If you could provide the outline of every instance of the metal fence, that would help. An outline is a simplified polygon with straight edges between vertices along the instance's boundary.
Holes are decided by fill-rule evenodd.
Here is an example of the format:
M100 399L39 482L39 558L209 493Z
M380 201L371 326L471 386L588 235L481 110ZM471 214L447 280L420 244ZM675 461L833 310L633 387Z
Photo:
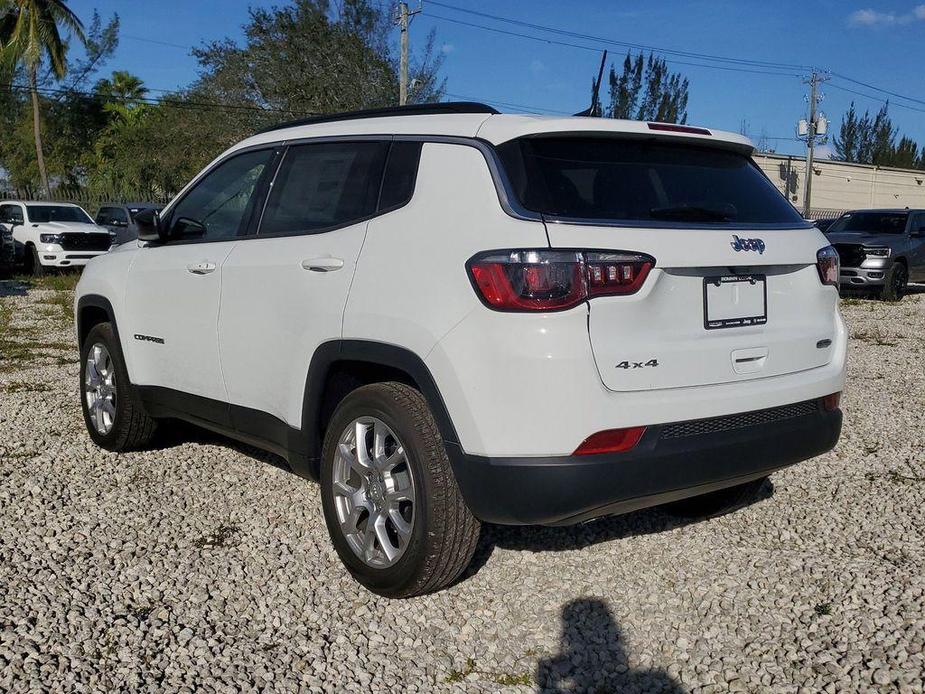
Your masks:
M143 202L164 205L172 198L167 195L158 195L154 196L142 194L116 195L110 195L78 189L55 189L50 197L43 197L35 196L35 199L50 202L72 203L80 206L93 217L100 207L106 204L122 204L130 202ZM33 199L33 196L19 194L15 191L4 190L0 189L0 199L20 200L25 199Z

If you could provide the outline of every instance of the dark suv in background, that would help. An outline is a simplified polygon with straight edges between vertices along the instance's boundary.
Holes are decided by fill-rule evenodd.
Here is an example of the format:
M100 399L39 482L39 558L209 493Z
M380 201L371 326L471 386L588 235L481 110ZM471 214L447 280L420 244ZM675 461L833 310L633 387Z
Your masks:
M910 281L925 281L925 210L907 209L850 210L837 220L824 232L839 254L841 266L840 283L842 289L866 290L879 293L883 299L898 300L902 298Z
M110 232L112 239L112 245L119 245L138 238L138 229L134 217L140 212L147 210L160 211L164 205L141 202L130 202L128 203L106 203L101 206L95 217L96 224L106 227Z

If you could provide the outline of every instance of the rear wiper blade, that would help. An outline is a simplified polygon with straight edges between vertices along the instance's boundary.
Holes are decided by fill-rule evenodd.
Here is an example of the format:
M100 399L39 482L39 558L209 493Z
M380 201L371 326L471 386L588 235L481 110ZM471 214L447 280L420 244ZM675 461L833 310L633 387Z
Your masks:
M727 222L732 220L728 213L718 210L709 208L693 206L678 206L672 207L650 208L649 213L652 218L677 221Z

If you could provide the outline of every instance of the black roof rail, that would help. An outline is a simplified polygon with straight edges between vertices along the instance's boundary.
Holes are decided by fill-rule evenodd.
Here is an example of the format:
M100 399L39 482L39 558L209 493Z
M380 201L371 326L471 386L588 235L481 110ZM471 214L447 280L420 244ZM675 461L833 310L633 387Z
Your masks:
M476 102L439 102L435 103L413 104L400 106L314 116L282 123L262 129L257 134L298 126L341 121L396 116L454 114L499 114L497 110L485 104Z

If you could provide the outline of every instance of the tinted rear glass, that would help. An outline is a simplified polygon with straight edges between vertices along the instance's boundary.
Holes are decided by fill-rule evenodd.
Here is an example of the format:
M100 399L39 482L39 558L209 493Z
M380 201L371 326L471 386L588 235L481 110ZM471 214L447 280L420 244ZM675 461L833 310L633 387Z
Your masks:
M747 156L734 152L685 144L621 138L582 137L543 137L515 140L499 146L498 150L519 201L525 208L552 216L604 221L717 224L804 224L803 219Z
M77 222L91 224L94 222L81 208L77 207L58 205L27 205L28 216L31 223L47 223L52 221L63 222Z
M883 234L893 233L897 234L904 233L908 217L907 213L852 212L844 215L840 218L827 229L825 233L846 232L861 232Z

